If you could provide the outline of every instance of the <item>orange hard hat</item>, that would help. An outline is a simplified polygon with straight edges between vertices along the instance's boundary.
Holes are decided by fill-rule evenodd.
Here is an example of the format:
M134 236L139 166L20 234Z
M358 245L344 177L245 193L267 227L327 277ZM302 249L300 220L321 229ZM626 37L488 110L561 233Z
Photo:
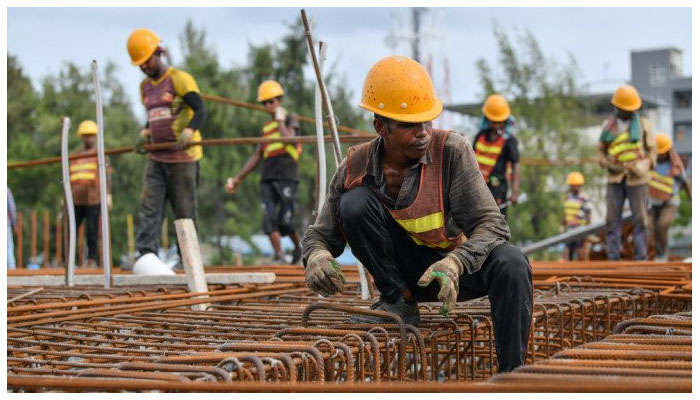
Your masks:
M273 80L267 80L260 84L258 90L257 101L260 102L284 95L283 87L277 82Z
M160 44L161 40L155 33L148 29L141 28L133 31L130 35L127 41L127 49L131 58L131 65L141 65L148 61Z
M673 145L672 139L668 134L664 133L658 133L656 136L657 154L664 154L670 151Z
M390 56L380 60L373 65L366 76L363 87L360 107L382 116L393 120L412 123L427 122L435 119L442 113L443 105L435 93L432 81L428 73L422 65L412 59L401 56Z
M566 180L567 184L567 185L574 186L580 186L584 184L585 180L584 175L577 171L572 171L574 172L569 173Z
M614 106L620 109L625 111L632 112L637 111L641 107L642 103L641 97L638 92L633 86L629 85L621 85L614 93L611 102Z
M482 112L487 119L494 122L501 122L506 120L510 116L511 112L509 105L506 99L502 95L498 94L492 94L486 99L482 108Z

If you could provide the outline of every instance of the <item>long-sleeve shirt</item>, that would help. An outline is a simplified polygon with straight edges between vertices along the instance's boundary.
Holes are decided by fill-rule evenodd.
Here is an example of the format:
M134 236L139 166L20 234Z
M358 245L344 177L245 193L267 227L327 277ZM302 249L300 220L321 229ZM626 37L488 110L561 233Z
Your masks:
M641 128L642 154L642 158L628 163L625 169L613 170L607 167L607 177L608 183L621 183L626 177L626 185L631 186L646 185L650 178L650 172L655 166L657 153L655 136L652 132L650 123L646 118L640 117ZM618 119L616 120L618 133L624 132L628 130L630 125L629 121ZM599 148L599 152L604 160L607 156L609 144L601 142ZM641 175L635 174L633 164L640 164L635 167L644 172ZM603 125L605 128L607 121Z
M478 167L473 150L469 142L459 134L453 133L448 136L443 149L443 197L445 216L445 225L448 236L456 236L462 231L469 239L451 251L460 259L469 274L478 272L486 258L495 247L508 241L510 237L509 229L493 198ZM309 227L304 236L302 244L304 264L314 250L327 250L335 257L339 256L344 249L346 242L341 230L337 211L340 197L345 192L344 185L346 174L346 159L343 159L332 179L328 196L314 224ZM408 170L396 199L391 198L387 193L386 182L383 175L382 162L384 148L382 138L374 139L369 152L370 159L365 183L369 183L385 204L392 209L402 209L411 204L417 195L420 179L421 166L433 162L429 151Z

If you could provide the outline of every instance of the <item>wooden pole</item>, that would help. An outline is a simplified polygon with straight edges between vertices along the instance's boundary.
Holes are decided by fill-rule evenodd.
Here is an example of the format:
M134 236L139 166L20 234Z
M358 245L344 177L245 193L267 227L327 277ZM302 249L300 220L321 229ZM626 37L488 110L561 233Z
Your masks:
M189 291L194 293L203 292L207 292L208 288L204 271L198 240L196 229L192 219L178 219L174 221L180 250L182 255L184 268L186 273ZM193 309L206 310L208 304L192 305Z
M162 242L162 248L167 251L169 247L168 226L168 218L166 217L163 219L161 232L162 238L161 236Z
M82 268L85 264L84 253L84 231L85 223L82 223L80 227L79 227L77 231L78 241L77 239L78 247L78 266Z
M48 211L44 211L43 216L43 249L44 259L41 267L47 268L49 264L50 254L49 252L50 248L49 242L50 236L50 216Z
M133 266L134 263L135 247L134 233L133 218L131 214L128 214L126 218L127 220L127 230L128 250L128 254L129 266Z
M23 268L24 265L23 260L23 216L22 212L18 210L17 213L17 219L16 236L17 240L16 245L16 256L17 268Z
M62 238L62 217L60 213L56 217L55 241L55 256L56 264L59 265L63 264L62 259L62 245L63 247Z
M37 214L36 210L32 210L30 216L30 262L32 263L36 262L37 254Z

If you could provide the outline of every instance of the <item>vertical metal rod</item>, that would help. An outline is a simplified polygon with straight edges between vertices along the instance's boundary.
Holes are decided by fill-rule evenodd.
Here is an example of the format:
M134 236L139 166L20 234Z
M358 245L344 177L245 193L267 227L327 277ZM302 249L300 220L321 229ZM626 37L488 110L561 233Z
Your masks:
M62 135L61 148L62 170L62 179L65 203L65 210L68 216L67 225L68 231L67 254L68 258L66 264L66 285L70 287L74 285L76 237L76 232L74 208L70 180L69 161L68 142L68 138L70 126L70 120L67 116L62 118Z
M111 265L108 210L107 203L107 184L104 149L104 127L102 101L99 76L98 72L97 61L93 60L91 65L92 67L92 74L95 92L97 122L98 128L97 147L99 180L100 186L100 200L102 231L102 253L104 273L105 280L104 285L105 289L109 289L112 285L111 272Z
M30 214L30 263L36 263L37 253L37 210L32 210Z
M61 213L58 213L56 218L55 243L55 256L56 264L60 266L63 264L62 259L63 254L62 251L62 222Z
M329 95L325 84L323 78L313 44L313 39L308 20L304 8L301 11L302 20L305 30L307 41L307 45L312 59L313 65L317 80L318 85L321 91L322 100L328 114L327 117L331 135L333 139L332 143L333 143L336 166L338 166L342 157L335 117Z
M129 265L133 267L135 250L134 229L133 220L133 216L129 213L127 216L127 229L128 251L128 259Z
M17 268L23 268L23 223L22 225L23 217L22 212L18 210L17 213L17 220L16 233L17 241L16 248L17 246L16 252Z
M321 91L318 83L315 87L315 114L316 122L317 144L317 165L318 169L317 184L317 200L316 209L317 215L320 214L326 195L326 186L327 182L326 171L327 166L326 162L326 158L324 138ZM321 41L319 44L319 67L322 72L324 66L326 55L327 43Z
M41 267L47 268L49 264L50 254L49 252L50 248L49 242L50 234L50 216L48 211L44 211L43 216L43 247L44 259Z
M86 263L85 256L85 223L82 223L77 229L77 240L78 266L84 267Z

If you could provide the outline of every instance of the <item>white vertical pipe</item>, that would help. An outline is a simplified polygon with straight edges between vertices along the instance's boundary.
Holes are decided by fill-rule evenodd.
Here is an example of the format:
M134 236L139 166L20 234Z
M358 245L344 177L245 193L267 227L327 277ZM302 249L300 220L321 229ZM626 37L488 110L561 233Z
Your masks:
M74 208L70 178L70 172L68 144L70 124L70 118L63 116L62 121L61 156L62 166L62 179L64 194L66 211L68 216L68 240L66 272L66 285L70 287L74 285L76 234Z
M323 122L322 103L320 88L317 82L315 89L315 117L317 140L317 162L318 168L317 205L316 210L318 216L323 206L326 196L327 172ZM327 43L321 41L319 44L319 67L322 72L326 57Z
M104 148L103 115L102 101L99 76L98 72L97 61L93 59L92 64L92 73L95 92L96 110L98 130L97 143L98 167L100 186L100 201L102 229L102 247L104 274L105 281L104 284L105 289L110 289L111 285L111 259L109 245L109 223L107 201L107 185Z

